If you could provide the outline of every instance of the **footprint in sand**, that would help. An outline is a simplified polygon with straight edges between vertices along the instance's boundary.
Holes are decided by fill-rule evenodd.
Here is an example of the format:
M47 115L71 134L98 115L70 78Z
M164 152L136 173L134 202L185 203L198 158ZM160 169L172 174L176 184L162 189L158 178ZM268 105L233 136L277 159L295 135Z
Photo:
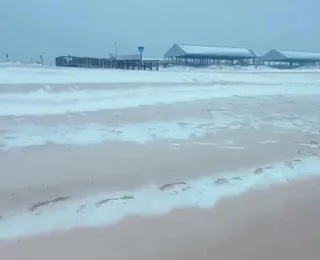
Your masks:
M132 196L122 196L124 197L116 198L109 198L95 203L96 207L99 207L104 204L107 204L114 201L123 201L132 200L136 199Z
M29 208L29 211L32 212L41 207L46 206L50 204L58 203L59 202L63 202L69 199L69 197L57 197L59 198L54 198L56 199L40 202L35 204Z
M291 169L294 169L294 166L292 161L286 161L285 163L284 161L284 166L285 166Z
M296 165L302 163L302 161L298 159L296 159L292 161L288 161L284 162L284 166L288 167L286 168L294 169Z
M171 196L172 195L175 195L179 193L187 190L191 188L191 187L188 186L186 182L176 182L174 183L166 184L162 185L159 189L161 191L170 191Z
M95 203L96 206L98 207L102 205L102 204L106 204L110 202L119 200L119 198L109 198L104 200L103 200Z
M274 166L268 166L264 169L270 170L274 169Z
M84 204L82 205L80 205L80 206L76 212L78 213L79 212L86 208L86 205Z
M264 172L263 168L256 168L258 169L254 170L253 174L255 175L259 175L263 173Z
M270 165L265 167L261 168L263 167L258 168L255 170L253 172L254 175L260 175L265 173L274 169L274 166Z
M228 179L224 178L221 178L217 180L213 183L220 185L228 183Z
M234 180L235 181L241 181L243 180L239 177L234 177L230 178L220 178L213 182L216 183L214 184L221 185L225 184L229 183L229 182Z

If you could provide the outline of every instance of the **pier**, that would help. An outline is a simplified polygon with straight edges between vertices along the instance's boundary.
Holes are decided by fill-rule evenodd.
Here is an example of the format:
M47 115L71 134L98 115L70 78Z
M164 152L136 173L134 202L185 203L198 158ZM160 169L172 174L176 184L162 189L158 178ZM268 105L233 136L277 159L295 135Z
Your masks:
M159 70L159 60L147 59L140 59L139 55L124 55L120 56L107 58L78 57L74 56L60 56L55 59L56 66L61 67L69 67L92 68L116 69L133 70Z

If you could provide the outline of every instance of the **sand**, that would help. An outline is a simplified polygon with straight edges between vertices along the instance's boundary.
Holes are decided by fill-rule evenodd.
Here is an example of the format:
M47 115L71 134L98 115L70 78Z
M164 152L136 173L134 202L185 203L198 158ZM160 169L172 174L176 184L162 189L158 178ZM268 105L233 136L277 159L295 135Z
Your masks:
M319 180L315 179L279 186L271 187L267 189L254 191L229 199L222 200L215 208L209 210L189 209L176 210L168 215L149 218L137 217L129 217L114 226L107 228L80 229L68 232L52 234L48 236L36 237L9 243L0 243L0 251L4 259L93 259L205 259L246 259L250 260L261 259L297 260L304 259L310 260L317 259L320 253L318 244L320 231L318 221L320 216L319 203Z
M12 116L0 117L0 123L6 130L6 145L1 153L0 160L2 184L0 188L0 215L4 216L6 211L25 209L39 202L61 197L77 197L96 192L110 192L138 188L153 184L160 185L208 176L219 176L223 173L250 169L284 162L288 160L311 155L318 156L319 130L318 116L320 111L316 97L290 97L291 102L287 104L288 97L229 98L181 103L141 107L132 109L117 109L117 114L109 110L89 113L83 116L74 113L70 118L66 115L38 116L24 116L22 121Z
M262 73L218 72L214 75L205 71L146 74L145 82L140 72L129 72L134 79L131 83L119 72L103 74L92 70L87 74L89 80L81 74L87 70L9 69L1 76L0 101L6 104L0 115L0 256L6 259L151 259L317 259L320 253L316 244L319 239L318 218L320 151L318 72L266 72ZM10 73L20 73L22 77L11 81ZM90 77L103 77L90 83ZM70 81L78 73L78 80ZM108 82L106 76L112 77Z
M224 173L235 172L242 170L252 171L262 166L266 166L284 162L297 157L305 156L309 153L320 155L318 149L296 144L309 144L315 138L309 138L298 132L276 135L266 131L261 139L261 132L249 131L239 131L237 132L221 133L211 137L199 138L194 140L169 142L161 141L142 144L119 142L108 142L103 144L80 147L61 145L49 145L30 148L25 148L21 150L2 153L0 160L2 181L0 204L0 215L4 215L8 210L25 209L39 202L58 197L77 197L96 192L111 192L120 190L128 190L154 184L160 185L193 179L205 176L220 176ZM233 144L228 144L227 140L232 140Z

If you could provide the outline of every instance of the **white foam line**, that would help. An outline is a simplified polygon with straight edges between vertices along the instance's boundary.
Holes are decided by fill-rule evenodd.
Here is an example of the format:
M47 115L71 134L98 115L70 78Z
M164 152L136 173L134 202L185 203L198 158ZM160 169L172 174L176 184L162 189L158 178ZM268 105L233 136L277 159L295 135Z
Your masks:
M217 143L203 142L188 142L191 144L203 146L217 146Z
M101 194L81 199L67 201L55 204L49 207L41 207L32 212L28 212L18 216L5 216L0 222L0 239L10 239L50 232L57 230L66 230L78 227L89 227L114 224L126 216L134 214L145 215L166 214L175 208L192 207L208 208L213 206L220 198L228 196L240 194L255 187L264 187L271 184L281 183L285 183L292 180L319 175L320 163L318 159L310 158L303 161L290 161L290 168L287 163L276 164L272 169L269 167L263 167L259 174L252 174L257 169L251 169L246 171L224 174L223 178L228 178L227 184L221 178L223 184L217 184L217 177L207 177L199 179L191 180L173 185L161 190L158 186L150 186L142 189L119 192L111 194ZM102 204L98 207L96 203L107 199L111 199L108 203ZM123 196L132 196L133 198L126 200L123 199L115 200L111 198L123 198Z
M319 147L319 144L315 144L301 143L294 143L295 145L302 146L306 146L311 148L315 148Z
M242 150L246 148L242 147L230 146L218 146L218 148L223 149L238 150Z
M278 143L278 141L276 140L265 140L267 141L263 141L257 142L260 144L274 143Z
M199 137L209 133L216 133L226 129L230 130L243 129L236 124L230 125L231 120L225 117L215 118L215 125L211 122L203 119L190 117L185 119L184 123L177 121L159 121L124 124L112 126L96 123L92 123L80 125L59 124L54 126L34 125L23 121L17 125L10 125L1 127L7 132L3 136L4 149L10 149L18 147L37 145L44 145L47 143L81 145L96 144L105 141L126 141L143 143L157 139L166 139L185 140L191 137ZM289 124L276 122L269 122L269 125L277 126L277 129L281 128L287 130L298 129ZM209 142L193 142L189 144L213 146L218 144ZM307 124L303 127L299 127L299 131L308 131L314 127ZM259 144L276 143L279 141L273 140L258 141ZM317 144L299 144L312 147L317 147ZM254 129L259 129L260 125L251 125ZM320 120L315 118L314 123ZM243 148L233 148L236 149L245 149ZM225 143L229 145L232 143ZM233 149L228 147L227 149Z

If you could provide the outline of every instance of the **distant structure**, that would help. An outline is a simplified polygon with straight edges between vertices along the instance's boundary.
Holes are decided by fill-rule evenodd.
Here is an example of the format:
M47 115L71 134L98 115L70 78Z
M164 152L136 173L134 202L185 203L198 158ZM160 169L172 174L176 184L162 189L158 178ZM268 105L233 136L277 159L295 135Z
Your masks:
M320 53L312 52L290 51L278 50L274 49L272 50L271 50L261 57L261 61L266 65L277 68L293 68L310 65L316 65L319 61L320 63Z
M44 64L43 61L43 57L44 56L40 55L40 63L43 67Z
M145 70L147 69L152 70L154 69L159 70L159 60L149 60L145 59L141 60L139 54L127 55L111 55L111 53L109 58L96 58L88 57L64 56L56 57L55 62L56 66L70 67L93 68L117 69Z
M174 44L164 56L165 61L171 64L183 65L194 66L206 66L215 64L236 65L246 65L255 64L255 60L257 56L252 50L245 48L222 47L208 46L195 45L185 44Z
M144 51L144 46L138 46L138 54L119 55L117 45L115 42L115 54L110 54L107 58L79 57L70 55L57 57L55 61L56 66L72 67L91 68L121 69L132 70L159 70L160 65L164 67L169 65L192 66L197 66L224 65L231 66L235 65L244 66L253 65L257 66L262 65L277 68L286 68L290 69L305 66L311 66L320 65L320 53L313 52L293 51L288 51L273 49L268 52L264 55L258 55L250 49L246 48L209 46L205 45L179 44L174 44L165 54L163 58L145 58L141 56ZM43 64L43 59L41 54L39 63ZM6 57L9 60L8 54Z
M121 61L120 60L134 61L138 61L140 60L140 56L139 54L135 54L121 55L115 55L109 54L110 58L109 59Z

